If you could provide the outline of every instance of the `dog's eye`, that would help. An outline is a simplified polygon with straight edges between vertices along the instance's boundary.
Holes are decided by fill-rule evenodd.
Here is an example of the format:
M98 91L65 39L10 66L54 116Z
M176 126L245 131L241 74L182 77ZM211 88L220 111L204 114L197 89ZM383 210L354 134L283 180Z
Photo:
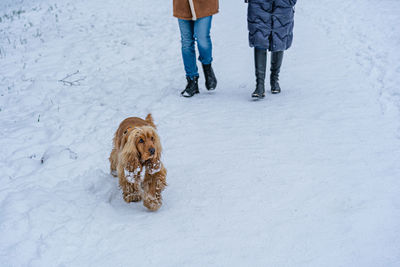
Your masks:
M154 137L151 137L151 140L154 141Z
M141 138L139 141L139 143L144 143L144 140Z

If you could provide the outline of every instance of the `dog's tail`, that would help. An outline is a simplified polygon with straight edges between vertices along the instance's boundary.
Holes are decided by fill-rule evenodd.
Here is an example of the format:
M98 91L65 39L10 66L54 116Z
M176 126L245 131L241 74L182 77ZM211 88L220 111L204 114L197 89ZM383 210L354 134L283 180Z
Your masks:
M154 123L153 118L151 113L150 113L146 116L145 121L148 122L152 127L156 128L155 124Z

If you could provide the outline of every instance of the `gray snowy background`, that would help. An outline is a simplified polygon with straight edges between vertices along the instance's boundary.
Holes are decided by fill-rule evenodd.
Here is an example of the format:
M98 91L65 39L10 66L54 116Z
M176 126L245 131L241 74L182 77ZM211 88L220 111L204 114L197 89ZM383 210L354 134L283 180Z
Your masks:
M219 83L216 93L207 93L201 77L201 94L189 100L178 96L185 84L177 19L172 17L172 1L160 0L66 0L0 0L0 266L380 266L400 266L400 30L400 0L299 1L296 7L294 41L292 48L285 54L281 75L282 93L256 102L249 99L255 85L252 49L248 48L246 6L242 1L220 0L220 12L213 20L214 67ZM157 213L148 212L141 204L124 202L116 179L109 175L108 157L111 149L113 135L121 120L129 116L144 116L149 112L153 113L164 148L163 160L168 170L168 186L164 192L164 205Z

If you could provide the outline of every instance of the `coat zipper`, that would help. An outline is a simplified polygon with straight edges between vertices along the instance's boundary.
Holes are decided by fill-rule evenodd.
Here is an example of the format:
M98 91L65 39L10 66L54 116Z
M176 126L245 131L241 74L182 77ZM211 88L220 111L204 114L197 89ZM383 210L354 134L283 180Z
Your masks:
M189 2L190 7L192 14L192 20L195 20L193 21L197 20L197 18L194 6L193 0L188 0Z

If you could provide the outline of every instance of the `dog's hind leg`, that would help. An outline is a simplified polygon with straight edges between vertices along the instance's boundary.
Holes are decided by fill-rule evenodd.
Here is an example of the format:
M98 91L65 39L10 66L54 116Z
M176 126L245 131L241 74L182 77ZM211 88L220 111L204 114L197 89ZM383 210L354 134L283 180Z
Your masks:
M115 177L117 177L117 166L118 156L117 152L115 148L113 148L110 155L109 159L110 163L110 173Z

